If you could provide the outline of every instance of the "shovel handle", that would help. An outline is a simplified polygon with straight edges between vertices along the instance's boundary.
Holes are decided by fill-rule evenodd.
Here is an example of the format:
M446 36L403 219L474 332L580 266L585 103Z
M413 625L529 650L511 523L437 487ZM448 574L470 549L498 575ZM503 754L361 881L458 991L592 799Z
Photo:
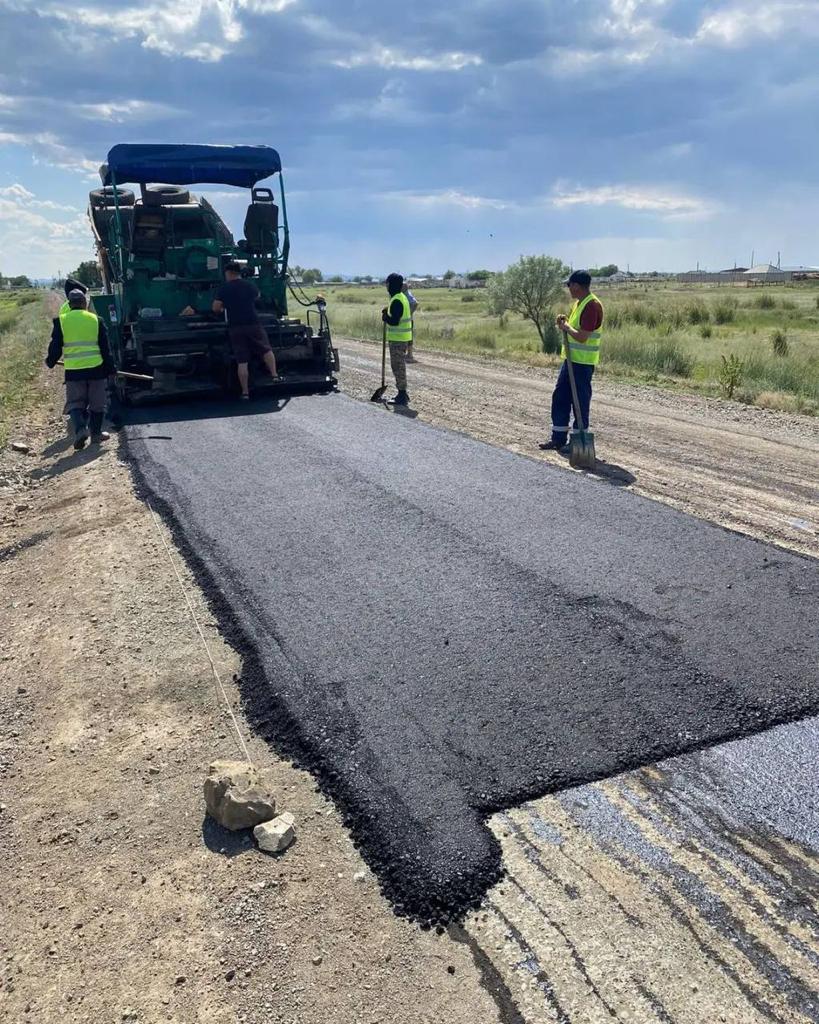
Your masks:
M585 434L585 427L580 409L578 396L573 368L573 363L571 355L571 350L568 333L564 333L564 342L566 349L566 361L572 397L575 420L579 427L581 434Z

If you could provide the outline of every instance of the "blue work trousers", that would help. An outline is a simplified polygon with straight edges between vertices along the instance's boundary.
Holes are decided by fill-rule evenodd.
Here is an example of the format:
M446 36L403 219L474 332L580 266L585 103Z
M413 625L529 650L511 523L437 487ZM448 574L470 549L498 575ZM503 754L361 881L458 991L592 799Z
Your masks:
M563 445L567 443L571 422L576 429L578 425L573 414L571 389L567 367L564 361L553 393L551 410L552 420L552 440L557 444ZM583 426L588 430L590 423L590 407L592 395L592 379L595 366L573 362L573 368Z

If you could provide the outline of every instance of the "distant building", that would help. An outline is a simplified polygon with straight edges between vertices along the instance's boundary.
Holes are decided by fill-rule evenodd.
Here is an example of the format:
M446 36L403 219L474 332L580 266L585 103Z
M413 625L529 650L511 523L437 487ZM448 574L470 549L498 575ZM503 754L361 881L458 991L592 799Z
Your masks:
M472 289L485 287L487 283L485 280L476 280L460 275L456 275L448 280L447 285L449 288L462 289Z

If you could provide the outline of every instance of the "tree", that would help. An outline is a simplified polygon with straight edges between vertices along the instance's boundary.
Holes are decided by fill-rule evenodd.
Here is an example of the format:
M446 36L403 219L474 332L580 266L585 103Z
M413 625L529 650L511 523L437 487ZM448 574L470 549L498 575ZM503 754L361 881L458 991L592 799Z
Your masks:
M303 283L309 286L323 281L323 276L321 271L317 268L303 270L301 277Z
M340 275L333 275L328 279L328 283L343 283L343 277Z
M76 270L70 272L68 276L76 280L90 288L102 287L102 278L100 268L97 262L93 260L88 260L80 263Z
M619 269L618 265L614 264L610 264L595 268L589 268L589 274L594 278L603 278L612 276L614 274L618 273Z
M453 271L453 270L447 270L443 275L443 280L448 281L458 275Z
M483 269L472 271L467 273L466 278L473 281L486 281L493 277L492 272Z
M33 286L31 281L27 275L17 275L5 279L11 287L26 288L32 288Z
M489 301L491 311L497 315L512 311L533 323L538 332L544 353L555 353L560 351L561 339L554 325L554 307L562 293L564 282L570 271L559 259L543 255L524 257L501 273L495 275L489 286Z

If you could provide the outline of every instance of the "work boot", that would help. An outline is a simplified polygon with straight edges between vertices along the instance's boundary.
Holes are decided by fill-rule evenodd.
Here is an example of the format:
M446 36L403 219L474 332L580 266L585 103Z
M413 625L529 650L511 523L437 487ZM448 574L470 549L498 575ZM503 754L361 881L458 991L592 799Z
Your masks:
M568 451L569 446L567 441L559 442L553 439L552 439L547 442L541 443L537 446L544 451L554 451L563 452Z
M409 406L409 396L407 390L398 390L392 404L396 406Z
M91 412L89 417L90 423L91 443L98 444L110 439L110 434L102 430L103 413Z
M73 441L73 448L78 451L84 448L88 437L88 431L85 413L78 409L74 409L69 412L70 430L70 437Z

